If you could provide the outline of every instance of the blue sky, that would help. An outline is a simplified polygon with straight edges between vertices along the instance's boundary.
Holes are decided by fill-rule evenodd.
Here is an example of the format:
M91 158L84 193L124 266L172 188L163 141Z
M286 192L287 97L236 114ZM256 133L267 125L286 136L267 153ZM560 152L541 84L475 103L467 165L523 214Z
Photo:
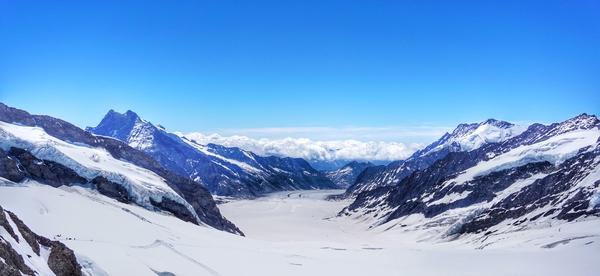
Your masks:
M83 127L97 124L108 109L123 111L129 109L172 130L237 133L255 136L274 135L272 130L281 130L284 135L322 139L320 131L331 130L327 137L335 138L339 130L364 130L360 132L339 132L342 138L424 141L434 137L426 132L493 117L516 122L554 122L585 112L599 114L600 105L600 1L245 1L99 1L95 3L48 1L0 1L0 101L36 113L60 117ZM380 136L376 136L382 128L399 130ZM424 128L424 135L405 135Z

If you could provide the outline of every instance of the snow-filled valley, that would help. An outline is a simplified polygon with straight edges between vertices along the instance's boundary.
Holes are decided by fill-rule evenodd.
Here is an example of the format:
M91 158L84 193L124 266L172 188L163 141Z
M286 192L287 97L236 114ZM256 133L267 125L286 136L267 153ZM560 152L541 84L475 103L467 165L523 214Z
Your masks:
M348 202L323 200L326 195L343 192L338 190L283 192L273 194L254 200L233 200L220 205L221 212L245 231L247 237L242 237L203 226L187 223L167 214L150 211L139 206L124 204L90 190L74 186L54 188L31 181L17 184L2 179L0 189L0 204L20 217L31 229L44 236L61 241L74 250L85 271L101 275L172 275L165 272L177 275L362 275L366 273L380 275L594 275L600 244L597 236L570 240L562 238L581 235L578 231L598 229L600 225L597 221L570 225L565 223L562 227L515 234L505 245L490 249L478 250L467 244L455 242L418 242L419 232L384 231L382 227L367 229L368 224L356 218L335 216ZM545 237L550 245L546 248L532 243L520 243L529 239L535 239L536 235Z
M482 123L462 124L408 159L380 166L369 163L352 162L335 171L316 171L304 159L259 156L251 152L215 145L194 145L149 123L143 124L156 134L137 141L157 141L148 153L119 140L123 123L100 124L104 134L96 135L56 118L35 115L0 104L0 238L0 275L97 275L363 275L368 273L379 275L595 275L595 263L600 247L600 121L596 116L584 114L552 125L533 124L524 130L510 123L490 119ZM127 122L144 122L134 113L118 114L111 111L108 117L129 118ZM208 186L220 182L231 193L209 192ZM264 177L250 178L248 166L258 169ZM192 173L178 174L188 161L193 163ZM325 190L333 187L348 188L344 190ZM196 173L206 178L194 181Z

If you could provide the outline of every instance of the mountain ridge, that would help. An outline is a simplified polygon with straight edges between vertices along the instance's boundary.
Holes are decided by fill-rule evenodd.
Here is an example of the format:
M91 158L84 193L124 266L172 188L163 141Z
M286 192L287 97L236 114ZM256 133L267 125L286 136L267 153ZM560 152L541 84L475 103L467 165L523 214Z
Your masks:
M217 195L240 197L256 197L269 192L285 190L306 189L333 188L334 184L320 172L311 167L309 163L300 158L266 156L259 156L251 152L235 147L229 147L213 144L201 145L190 139L168 132L141 118L134 111L129 111L123 114L110 110L96 127L88 127L88 131L97 135L112 137L125 142L131 146L147 153L168 169L185 175L208 188L213 193Z
M339 215L358 216L376 216L375 224L391 224L391 229L401 224L408 229L438 229L435 235L441 239L466 235L480 235L484 233L505 233L523 227L533 227L537 224L555 221L570 221L600 216L600 207L594 200L600 193L600 120L594 115L582 114L561 122L548 125L534 124L520 134L500 142L488 143L474 150L449 152L426 167L406 174L398 183L390 185L379 185L373 189L360 192L349 206L341 211ZM420 218L410 220L414 215ZM438 225L430 228L424 225ZM508 225L500 223L510 221Z
M45 161L52 161L74 169L81 170L77 173L85 173L85 181L96 181L111 191L111 196L125 193L119 187L132 184L131 180L123 177L104 169L91 169L82 164L96 166L100 160L106 160L118 165L123 169L132 169L130 165L123 165L121 161L134 164L132 172L137 171L137 167L142 168L150 172L138 172L142 175L151 175L155 182L164 185L164 191L169 191L171 198L177 194L180 198L181 203L189 204L199 221L215 228L233 233L243 234L238 228L221 215L210 193L195 182L166 169L145 153L131 147L118 140L110 138L95 136L63 120L44 115L32 115L25 111L0 103L0 122L2 122L2 145L3 151L7 152L14 148L20 148L28 152L39 160L31 164L37 163L47 166ZM161 197L166 201L156 201L154 205L146 200L147 207L151 207L162 202L170 207L174 207L165 197ZM4 158L1 163L14 163L15 159L3 153ZM77 155L84 152L91 155L86 157ZM108 182L98 176L111 178ZM48 174L43 174L46 182ZM171 211L180 210L178 206ZM78 150L72 152L70 148ZM58 150L57 146L63 147ZM139 190L143 187L138 185ZM51 166L44 169L49 170ZM70 152L70 156L65 152ZM54 141L47 140L45 137Z
M525 130L521 127L508 122L493 119L488 119L478 123L468 123L460 124L450 133L446 133L437 140L422 149L415 152L408 158L404 160L393 161L375 174L372 170L369 175L358 178L358 182L352 183L342 197L354 197L362 192L374 189L381 186L396 184L416 170L424 169L443 157L452 152L476 149L490 143L498 142L521 133Z

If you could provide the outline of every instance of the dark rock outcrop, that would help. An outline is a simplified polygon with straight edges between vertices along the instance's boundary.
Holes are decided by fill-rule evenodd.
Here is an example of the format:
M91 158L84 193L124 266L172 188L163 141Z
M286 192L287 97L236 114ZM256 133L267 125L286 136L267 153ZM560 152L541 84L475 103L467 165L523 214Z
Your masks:
M100 193L104 195L115 199L121 202L125 203L129 203L133 202L133 201L128 192L124 187L116 183L110 181L102 176L96 176L91 182L98 191Z
M81 268L75 256L74 252L61 242L50 240L33 232L13 213L5 210L0 205L0 227L3 227L9 233L19 232L24 240L19 240L16 235L11 234L11 238L20 243L27 243L31 248L38 258L43 258L40 254L41 247L47 248L50 252L47 260L47 264L51 271L58 276L77 276L82 275ZM38 275L39 273L25 264L24 258L31 258L36 256L22 256L6 241L7 237L0 237L0 256L4 261L0 263L0 275ZM7 213L16 226L14 230L9 223L6 215Z
M25 173L23 172L23 168L19 168L18 160L8 155L5 151L0 148L0 176L11 181L15 182L19 182L25 179Z
M83 184L87 182L87 180L79 175L71 169L56 162L36 158L36 157L29 152L23 149L11 147L7 153L1 152L0 156L7 156L16 163L18 167L16 172L12 169L5 172L0 172L0 174L9 176L6 178L13 181L20 182L19 177L11 179L11 175L19 173L23 176L43 183L54 187L58 187L64 185ZM4 158L0 163L8 163L11 161Z
M160 201L156 201L150 197L151 204L161 210L167 211L171 213L178 218L184 221L195 222L194 215L183 205L175 201L168 198L163 197Z

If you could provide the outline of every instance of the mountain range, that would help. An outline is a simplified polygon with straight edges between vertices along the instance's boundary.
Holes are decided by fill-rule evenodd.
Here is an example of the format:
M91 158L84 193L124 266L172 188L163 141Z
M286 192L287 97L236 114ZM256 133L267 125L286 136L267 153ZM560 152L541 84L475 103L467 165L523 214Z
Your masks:
M96 135L115 138L126 143L130 146L146 153L167 169L200 183L215 195L239 197L256 197L266 193L285 190L312 189L326 189L335 188L334 184L321 172L314 169L304 159L298 158L267 156L260 156L236 147L226 147L214 144L203 145L184 137L168 132L162 127L142 119L134 112L128 111L123 114L110 110L96 127L87 128L88 131Z
M361 192L374 189L381 186L393 185L397 184L405 177L411 174L412 172L426 168L438 160L444 157L451 152L470 151L478 148L486 144L504 141L523 132L525 128L506 122L493 119L490 119L479 123L463 124L458 125L452 133L447 133L437 140L426 147L417 151L405 160L394 161L386 166L380 166L364 173L366 174L358 177L361 180L351 186L344 195L353 197ZM372 170L378 170L376 174Z
M482 242L502 233L550 225L562 221L588 220L600 216L600 123L597 116L582 114L568 120L550 125L534 124L524 129L502 121L490 120L477 124L459 125L453 133L445 135L437 141L405 160L363 172L345 194L354 201L339 214L349 216L370 217L372 225L387 225L387 229L400 228L406 231L410 230L425 229L437 238L452 239L463 236L476 235Z
M303 159L260 155L238 148L212 144L202 144L142 119L133 111L121 113L110 110L98 125L84 130L63 120L43 115L35 115L0 103L0 219L0 275L106 275L94 260L88 259L82 252L94 257L112 271L131 272L128 265L112 265L135 262L135 270L169 276L170 271L203 271L214 276L219 273L188 255L202 256L206 260L214 253L243 259L249 251L261 253L252 262L277 263L283 272L306 258L299 255L280 255L281 245L243 238L243 231L222 215L212 195L233 197L231 201L252 208L254 202L262 203L259 217L271 215L289 222L280 212L289 207L289 214L315 218L319 227L347 231L342 227L360 225L388 238L410 237L418 242L466 244L481 249L533 232L550 239L556 235L562 239L538 244L543 248L551 248L577 240L585 241L584 246L590 245L597 237L589 227L597 224L600 213L600 120L594 115L582 114L564 121L547 125L533 124L526 127L494 119L460 125L406 159L382 165L352 160L338 169L319 171ZM346 252L346 248L322 246L301 252L321 257L324 249L354 254L362 250L384 252L383 248L365 246L360 239L361 247ZM299 190L346 189L343 193L331 196L329 202L312 196L315 191L304 193ZM153 259L159 257L182 262L182 267ZM224 269L230 269L230 260L221 258L216 261ZM334 211L319 213L328 206L336 206ZM261 229L275 227L261 221ZM262 197L274 191L276 197ZM269 248L269 254L263 254L263 248ZM315 204L308 210L304 204Z
M204 187L193 181L166 169L148 155L115 139L96 136L62 120L44 115L32 115L26 112L0 103L0 169L0 177L10 181L19 183L33 181L54 187L79 185L90 188L104 195L122 202L135 204L153 210L168 212L182 220L197 224L205 224L214 228L238 234L243 234L236 226L221 215L211 195Z

